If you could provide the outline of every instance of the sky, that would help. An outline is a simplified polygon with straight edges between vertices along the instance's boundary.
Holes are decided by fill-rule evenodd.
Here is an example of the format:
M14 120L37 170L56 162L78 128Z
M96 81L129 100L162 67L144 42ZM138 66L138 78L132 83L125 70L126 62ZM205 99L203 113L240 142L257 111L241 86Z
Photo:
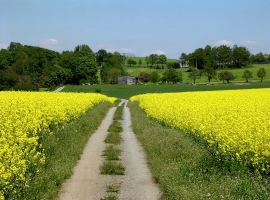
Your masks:
M95 53L102 48L110 52L116 52L139 56L147 56L153 53L164 54L169 58L179 58L182 53L191 53L198 48L203 48L207 45L214 46L226 45L231 46L236 45L246 47L253 55L260 52L270 54L270 0L148 0L0 0L0 48L7 48L10 42L18 42L24 45L38 46L60 52L68 50L72 52L77 45L87 44Z

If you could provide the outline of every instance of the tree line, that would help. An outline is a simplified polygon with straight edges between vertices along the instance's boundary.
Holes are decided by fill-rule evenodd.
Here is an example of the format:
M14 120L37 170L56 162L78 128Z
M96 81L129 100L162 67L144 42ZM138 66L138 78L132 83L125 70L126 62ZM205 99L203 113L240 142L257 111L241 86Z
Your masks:
M208 45L203 48L199 48L190 54L182 53L179 58L183 62L187 62L190 68L189 71L189 77L193 82L195 84L196 79L200 78L203 75L207 77L209 85L212 78L217 78L222 81L228 83L236 78L236 76L232 74L232 72L226 70L221 72L217 74L216 69L239 68L246 67L254 63L259 63L270 62L270 55L261 53L255 54L251 54L246 47L234 45L233 47L223 45L216 47L212 47ZM246 78L245 79L247 83L250 78L253 78L253 74L249 69L245 69L242 78ZM260 68L257 72L257 76L260 78L261 82L266 75L265 68Z
M39 90L40 87L51 88L63 84L74 84L76 85L85 83L94 84L102 83L103 84L117 84L119 76L128 75L124 67L126 63L131 66L138 63L130 57L128 58L118 52L110 53L103 49L94 53L88 45L77 45L73 51L64 51L61 53L39 47L24 45L15 42L11 42L7 49L0 49L0 90ZM189 78L195 82L196 79L203 75L207 76L209 83L213 78L217 77L221 80L228 82L236 78L229 72L216 74L216 69L235 68L245 67L251 63L258 63L269 62L270 56L262 53L251 55L249 51L244 47L239 47L236 45L232 48L224 45L217 47L212 47L208 45L204 48L199 48L189 54L182 53L179 59L182 62L186 62L191 67L189 70ZM142 73L137 77L141 82L145 83L149 81L155 83L159 81L176 83L182 81L182 73L174 69L179 68L179 63L175 62L168 63L165 55L152 54L145 57L146 67L154 68L158 69L163 68L165 64L167 68L161 78L155 71L152 74ZM247 80L253 76L247 68L243 77ZM261 69L257 74L262 80L266 73L265 69ZM139 60L138 64L141 65L143 61Z
M198 48L193 52L189 54L183 53L180 55L179 59L184 61L188 63L188 65L194 67L198 69L204 69L206 66L214 69L237 68L241 68L247 66L251 64L258 63L270 62L270 54L264 54L261 52L257 54L251 54L246 47L234 45L233 47L223 45L216 47L212 47L208 45L203 48Z
M32 46L24 45L15 42L11 42L7 49L1 49L0 54L0 90L39 90L40 87L51 88L63 84L72 84L76 85L84 83L97 84L100 82L97 75L99 68L100 70L101 83L116 83L118 77L126 74L122 65L122 56L119 52L111 53L107 53L104 49L94 53L88 45L79 45L74 48L74 51L64 51L61 53L43 48Z

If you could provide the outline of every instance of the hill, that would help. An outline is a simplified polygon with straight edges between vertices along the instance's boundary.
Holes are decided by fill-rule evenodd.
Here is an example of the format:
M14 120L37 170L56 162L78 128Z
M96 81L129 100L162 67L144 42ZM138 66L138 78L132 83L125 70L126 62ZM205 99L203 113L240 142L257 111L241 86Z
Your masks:
M146 60L145 62L145 57L127 57L127 59L131 58L132 60L136 61L137 64L135 65L138 67L147 67ZM178 59L169 58L167 58L167 62L174 62ZM140 59L142 63L141 65L138 64ZM163 65L159 64L157 65L160 67ZM126 62L126 66L130 66L127 64ZM148 66L149 68L149 65Z
M258 69L264 67L266 70L266 77L263 79L266 80L270 79L270 64L254 64L252 65L244 68L230 69L223 69L217 70L217 73L224 71L229 71L233 73L236 77L237 78L233 81L236 82L245 82L245 78L241 78L246 68L252 72L253 78L250 78L249 81L260 81L260 78L257 77L257 73ZM164 72L168 66L164 65L164 69L158 69L147 67L145 60L145 57L135 57L131 59L135 60L138 63L141 58L142 63L140 67L137 63L137 65L130 66L126 65L125 69L128 73L129 75L137 77L139 76L140 72L145 72L150 73L154 71L156 71L161 77ZM176 69L183 72L183 81L186 82L190 82L192 81L188 79L188 68L187 68ZM202 78L196 80L197 83L206 83L208 79L204 76L200 77ZM174 62L178 59L168 59L168 62ZM220 82L219 80L215 79L211 80L214 82ZM161 64L158 64L159 67L161 67Z

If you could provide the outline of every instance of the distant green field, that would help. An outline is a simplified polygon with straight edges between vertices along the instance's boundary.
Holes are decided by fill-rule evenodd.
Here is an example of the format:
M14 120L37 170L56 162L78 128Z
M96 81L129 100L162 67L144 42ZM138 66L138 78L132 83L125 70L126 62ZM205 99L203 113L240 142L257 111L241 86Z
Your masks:
M269 80L270 78L270 64L255 64L251 66L246 68L236 69L226 69L227 70L232 72L237 78L233 81L238 82L244 82L245 80L242 76L244 72L245 69L249 69L253 74L253 78L250 79L250 81L257 81L261 80L257 77L257 72L259 68L264 67L266 70L266 78L265 76L264 80ZM161 77L165 70L166 69L156 69L150 68L140 67L136 65L131 67L126 66L126 68L125 68L129 75L137 77L139 76L140 72L144 72L151 73L152 71L156 71ZM183 81L186 82L192 82L192 81L188 79L188 75L187 68L178 69L178 70L182 70L183 74ZM200 77L202 78L196 80L197 83L205 83L207 82L207 78L204 76ZM220 82L219 80L215 79L212 80L212 82ZM224 70L217 70L217 74L218 73L225 70L224 68ZM173 58L172 61L175 61ZM140 57L136 57L137 59Z
M127 57L128 60L130 58L136 61L138 63L134 66L133 67L143 68L147 67L147 65L145 61L145 57ZM174 62L178 59L175 59L167 58L167 62ZM142 63L141 65L138 64L140 59L141 59ZM129 66L126 61L126 67L130 67ZM158 64L158 66L163 66L160 64ZM150 65L149 63L148 68ZM166 64L163 65L166 66Z
M201 91L225 90L247 89L260 88L270 88L270 81L265 81L263 82L253 82L247 85L245 84L217 84L208 86L204 84L200 84L193 86L187 84L183 84L165 85L167 84L155 85L151 84L145 85L118 85L101 85L79 86L67 86L61 91L66 92L95 92L97 89L102 91L101 93L111 97L115 97L124 99L128 99L132 96L140 94L151 93L161 93L178 92Z

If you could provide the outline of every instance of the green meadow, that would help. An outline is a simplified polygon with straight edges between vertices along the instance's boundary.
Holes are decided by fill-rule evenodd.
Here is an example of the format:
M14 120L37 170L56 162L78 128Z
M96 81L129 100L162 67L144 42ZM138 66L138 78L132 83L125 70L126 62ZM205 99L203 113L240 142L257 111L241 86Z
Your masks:
M175 85L163 84L156 85L152 84L144 85L139 84L135 85L100 85L78 86L66 86L61 92L92 92L101 91L101 93L112 97L116 97L122 99L128 99L132 96L141 94L152 93L157 93L180 92L202 91L225 90L247 89L260 88L266 88L270 87L270 81L265 81L261 82L257 81L254 81L247 84L243 83L239 83L225 84L220 83L212 85L200 84L194 85L196 86L185 84L173 84Z
M270 64L254 64L252 65L244 68L236 69L221 69L217 70L217 73L221 72L226 70L232 72L236 77L236 79L232 82L244 82L246 78L242 78L243 72L244 74L245 69L247 69L251 71L253 76L249 81L260 81L260 78L257 77L257 73L258 69L264 67L266 70L266 75L265 80L269 80L270 78ZM138 65L129 67L130 66L126 66L126 70L129 75L137 77L139 76L140 72L145 72L150 73L154 71L156 71L161 77L165 70L166 70L166 65L164 65L165 69L156 69L148 67L148 68L142 66L146 66L146 64L139 67ZM188 68L184 68L180 69L176 69L182 71L183 77L183 81L186 82L191 82L193 81L188 79L188 71L187 73ZM207 83L207 78L206 76L202 76L201 78L196 80L197 83ZM217 83L221 81L216 79L212 79L211 82ZM175 61L177 59L170 59L171 61ZM159 66L161 66L160 63Z

